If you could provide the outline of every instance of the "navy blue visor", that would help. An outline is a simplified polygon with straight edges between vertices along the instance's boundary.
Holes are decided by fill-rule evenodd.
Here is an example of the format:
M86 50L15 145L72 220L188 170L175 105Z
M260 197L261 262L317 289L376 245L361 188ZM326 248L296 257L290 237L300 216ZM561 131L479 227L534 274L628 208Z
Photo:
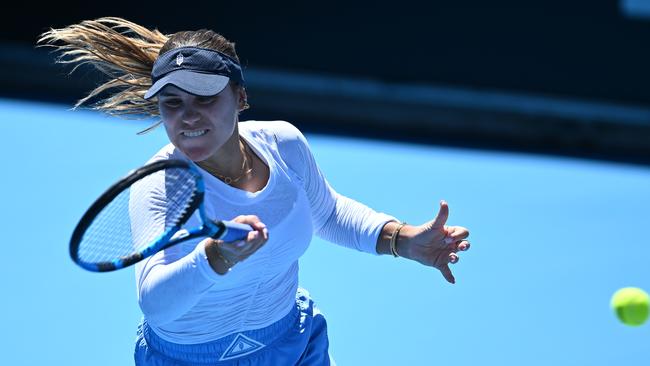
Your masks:
M195 47L181 47L166 52L158 57L154 64L152 72L152 85L145 95L145 99L153 98L165 86L171 84L189 93L200 96L209 96L216 95L224 89L230 80L240 85L244 85L243 73L241 67L237 61L223 53L213 50Z

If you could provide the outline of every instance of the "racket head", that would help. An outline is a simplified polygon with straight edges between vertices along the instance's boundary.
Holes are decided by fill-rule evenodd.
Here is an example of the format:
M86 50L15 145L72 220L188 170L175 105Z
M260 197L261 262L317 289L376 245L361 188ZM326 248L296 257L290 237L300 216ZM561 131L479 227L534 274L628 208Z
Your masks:
M163 249L171 238L201 205L204 195L204 188L202 176L194 166L183 160L170 159L152 163L135 170L115 183L100 196L89 208L82 217L73 232L70 242L70 255L73 261L84 269L95 272L112 271L129 266ZM155 187L160 188L162 178L164 183L165 203L165 225L162 231L146 232L147 227L138 229L137 240L132 230L133 222L137 222L138 217L131 217L131 207L140 204L146 204L151 198L150 194Z

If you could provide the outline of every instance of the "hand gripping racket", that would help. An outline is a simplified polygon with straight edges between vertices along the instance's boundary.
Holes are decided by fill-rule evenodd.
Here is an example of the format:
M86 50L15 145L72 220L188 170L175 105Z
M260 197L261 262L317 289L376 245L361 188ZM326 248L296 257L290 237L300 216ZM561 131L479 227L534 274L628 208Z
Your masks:
M251 226L228 221L214 221L207 218L203 205L204 185L202 177L198 170L189 163L181 160L165 160L152 163L135 170L114 184L93 203L83 216L74 231L70 243L70 255L74 262L86 270L97 272L111 271L127 267L164 249L187 240L200 237L210 237L228 242L245 239L248 233L253 230ZM181 228L198 208L201 225L188 231Z

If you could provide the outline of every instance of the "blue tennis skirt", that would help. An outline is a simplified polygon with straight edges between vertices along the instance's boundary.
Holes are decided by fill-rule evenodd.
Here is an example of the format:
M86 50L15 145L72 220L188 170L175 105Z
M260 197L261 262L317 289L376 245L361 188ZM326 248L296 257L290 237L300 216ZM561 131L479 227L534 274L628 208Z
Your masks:
M211 342L196 344L178 344L166 341L155 334L144 319L138 328L135 351L135 365L140 366L169 366L210 365L218 366L233 365L287 365L324 366L335 365L329 356L328 347L327 325L324 317L315 306L307 291L299 288L296 298L296 306L282 319L264 328L232 334Z

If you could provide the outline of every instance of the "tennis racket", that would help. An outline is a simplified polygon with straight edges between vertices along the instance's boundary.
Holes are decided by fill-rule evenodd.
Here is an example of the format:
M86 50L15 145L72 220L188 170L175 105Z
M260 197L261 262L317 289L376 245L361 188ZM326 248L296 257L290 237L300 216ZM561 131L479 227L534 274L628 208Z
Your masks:
M152 163L135 170L114 184L95 201L84 214L74 230L70 243L70 256L76 264L89 271L98 272L112 271L127 267L160 251L187 240L200 237L210 237L228 242L245 239L248 233L253 230L251 226L228 221L214 221L207 218L203 205L204 189L203 179L197 168L183 160L165 160ZM188 230L181 228L198 208L201 223L198 227Z

